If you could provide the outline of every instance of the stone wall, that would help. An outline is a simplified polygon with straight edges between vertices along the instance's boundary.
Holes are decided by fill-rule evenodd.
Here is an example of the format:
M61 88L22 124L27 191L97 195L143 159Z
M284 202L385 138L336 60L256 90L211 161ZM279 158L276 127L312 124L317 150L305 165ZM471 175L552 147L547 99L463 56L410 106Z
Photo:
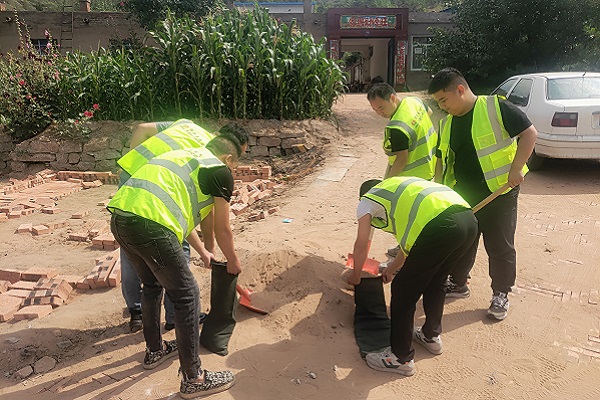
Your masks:
M48 167L54 170L91 171L117 171L118 167L116 161L129 150L128 144L137 123L124 123L107 121L92 123L92 133L87 141L83 142L61 138L50 128L38 136L15 145L11 141L9 135L0 133L0 173L9 172L12 176L32 174ZM249 135L248 157L261 157L285 156L294 153L294 145L305 144L309 147L326 143L333 137L337 136L337 129L330 123L319 120L289 121L267 120L251 120L247 121L237 121L248 129ZM228 121L204 121L200 124L211 130L226 123Z

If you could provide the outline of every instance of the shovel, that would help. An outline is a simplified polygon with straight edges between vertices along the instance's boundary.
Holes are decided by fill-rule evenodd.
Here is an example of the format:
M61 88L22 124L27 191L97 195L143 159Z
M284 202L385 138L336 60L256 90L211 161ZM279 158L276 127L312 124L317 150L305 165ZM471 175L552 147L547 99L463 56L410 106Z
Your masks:
M255 312L262 315L267 315L268 312L257 307L251 305L250 295L253 293L250 289L244 289L238 285L236 285L236 290L240 297L239 300L239 304L245 307L251 311Z
M380 267L380 263L376 260L371 258L367 258L363 266L362 271L366 272L375 276L379 274ZM352 269L354 268L354 263L353 254L349 252L345 267ZM372 239L374 233L374 229L375 228L371 227L368 245L368 252L370 250Z
M495 191L472 208L473 213L477 212L496 198L510 188L510 185L511 184L507 183Z

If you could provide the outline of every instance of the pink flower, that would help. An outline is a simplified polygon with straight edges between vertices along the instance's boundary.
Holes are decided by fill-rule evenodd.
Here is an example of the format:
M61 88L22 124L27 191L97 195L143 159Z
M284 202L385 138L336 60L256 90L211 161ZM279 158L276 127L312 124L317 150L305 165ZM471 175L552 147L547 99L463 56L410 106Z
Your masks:
M125 3L122 1L119 3L120 7L124 7Z
M50 35L50 34L46 29L44 33L46 38L47 39L48 39Z
M99 104L95 103L94 105L93 103L93 109L95 110L99 110L100 108Z
M52 43L50 42L49 41L46 45L47 50L48 49L51 49L52 47Z
M26 99L29 99L27 100L31 99L31 95L27 94L29 95L26 95Z
M76 119L75 121L74 119L74 123L76 126L79 122L80 121Z
M87 111L84 111L84 116L88 118L92 118L93 116L93 112L89 111L85 110Z
M17 83L20 83L18 84L22 86L25 85L25 81L23 80L21 80Z

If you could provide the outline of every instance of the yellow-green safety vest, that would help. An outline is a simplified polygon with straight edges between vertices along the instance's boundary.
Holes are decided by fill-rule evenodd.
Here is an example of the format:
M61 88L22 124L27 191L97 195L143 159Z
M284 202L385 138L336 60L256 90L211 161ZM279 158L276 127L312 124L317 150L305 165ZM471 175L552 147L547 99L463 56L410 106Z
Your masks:
M200 188L198 180L198 173L200 168L213 168L225 165L206 148L195 148L168 152L154 158L137 170L120 188L107 206L108 210L112 213L116 209L137 215L160 224L174 232L181 242L186 238L200 221L206 217L212 209L214 201L213 196L203 193Z
M392 130L398 130L408 138L408 161L402 172L397 176L414 176L428 180L433 179L435 172L435 147L437 143L437 135L432 122L429 116L427 108L421 99L414 97L408 97L402 100L398 108L386 126L383 145L384 151L388 157L388 161L390 166L394 164L397 156L392 154L391 142L390 138Z
M363 197L376 202L385 208L386 219L373 218L371 224L375 228L391 233L395 236L404 254L407 256L425 226L450 206L459 205L469 209L470 205L457 193L447 186L414 177L392 177L385 180L371 189Z
M478 96L473 113L473 120L471 134L481 168L488 187L491 192L495 191L508 182L508 177L517 149L516 138L511 138L504 126L499 104L498 96ZM454 170L455 155L450 146L450 140L452 120L452 114L440 120L440 142L439 147L443 169L443 183L451 187L456 186L456 178ZM525 175L528 171L526 164L522 169ZM505 193L511 190L510 187Z
M201 127L188 120L181 119L176 121L166 129L149 138L139 145L127 153L117 161L120 167L130 176L134 174L139 168L155 157L162 154L170 151L191 148L204 147L215 136Z

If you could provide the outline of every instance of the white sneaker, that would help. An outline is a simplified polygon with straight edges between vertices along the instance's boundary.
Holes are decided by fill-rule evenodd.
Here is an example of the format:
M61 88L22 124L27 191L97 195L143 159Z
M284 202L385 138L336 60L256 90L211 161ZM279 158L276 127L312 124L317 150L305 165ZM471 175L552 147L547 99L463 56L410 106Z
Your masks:
M369 367L376 370L398 374L406 376L412 376L415 372L414 359L401 364L391 350L391 346L381 352L367 353L366 357L366 361Z
M422 331L422 327L419 327L414 330L413 335L413 339L418 343L425 347L429 352L435 355L440 355L443 351L443 347L441 338L439 335L434 337L430 339L426 338Z

